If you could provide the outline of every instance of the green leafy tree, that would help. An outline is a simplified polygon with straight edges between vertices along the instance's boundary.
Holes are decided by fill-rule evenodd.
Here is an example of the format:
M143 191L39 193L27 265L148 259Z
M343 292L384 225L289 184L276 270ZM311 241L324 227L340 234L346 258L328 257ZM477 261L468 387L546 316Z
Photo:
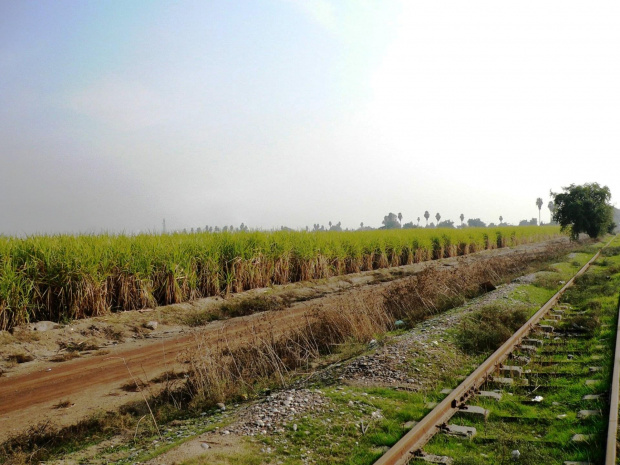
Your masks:
M401 225L396 214L395 214L391 212L386 216L385 216L383 222L382 220L383 228L386 229L400 229Z
M596 238L614 229L615 225L613 221L613 208L610 204L611 192L607 186L601 186L597 183L587 183L583 185L571 185L563 188L563 193L551 193L554 203L555 209L553 213L553 220L560 224L562 232L568 230L571 240L577 240L580 233L585 233L592 238Z
M448 219L440 222L437 225L438 228L454 228L454 223L453 221Z
M541 222L540 215L542 204L543 206L543 202L542 198L537 198L536 203L537 206L539 210L539 219L538 223L540 226Z
M483 222L480 218L476 218L474 219L468 219L467 223L469 227L485 227L487 226L485 222Z

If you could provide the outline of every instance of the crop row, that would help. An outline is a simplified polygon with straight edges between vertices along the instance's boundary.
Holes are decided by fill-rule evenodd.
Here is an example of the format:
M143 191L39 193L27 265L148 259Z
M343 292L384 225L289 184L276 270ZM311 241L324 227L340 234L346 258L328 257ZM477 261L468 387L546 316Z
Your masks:
M23 239L0 237L0 329L6 329L32 321L43 320L60 321L104 314L113 311L138 309L181 302L202 297L227 294L254 288L402 265L434 259L462 255L482 250L544 240L560 235L558 226L531 227L468 228L457 230L427 229L344 232L261 232L120 236L109 235L57 236L36 236Z

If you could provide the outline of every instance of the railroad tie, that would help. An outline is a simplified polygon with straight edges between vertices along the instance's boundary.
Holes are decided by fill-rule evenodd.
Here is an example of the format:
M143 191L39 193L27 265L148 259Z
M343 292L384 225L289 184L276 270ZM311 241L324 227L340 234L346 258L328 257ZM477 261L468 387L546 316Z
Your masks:
M444 425L440 427L441 431L448 435L458 437L464 438L471 439L478 433L475 427L471 427L459 425L449 424L451 425Z
M460 407L458 413L462 415L468 415L478 417L485 419L489 416L490 411L480 406L465 405Z
M518 377L520 378L523 374L523 368L520 366L503 365L500 367L500 371L504 374L512 375L514 377Z
M554 332L555 331L555 327L551 325L541 324L536 327L539 329L543 332L548 333Z
M452 465L454 461L451 457L445 456L441 456L432 454L428 454L424 453L424 454L414 459L419 460L429 463L432 463L442 465Z
M484 397L493 399L499 401L502 399L502 395L500 392L490 391L480 391L478 395L481 397Z

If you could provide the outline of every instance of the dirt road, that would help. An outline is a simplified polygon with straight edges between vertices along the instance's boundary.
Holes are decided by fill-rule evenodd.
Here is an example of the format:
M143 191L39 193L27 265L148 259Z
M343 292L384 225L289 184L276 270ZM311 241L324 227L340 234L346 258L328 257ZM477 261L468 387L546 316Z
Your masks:
M71 360L62 363L38 362L30 368L23 366L15 373L8 373L0 378L0 442L35 425L48 421L57 426L71 425L100 411L109 411L133 401L142 399L141 394L123 389L123 385L132 385L136 379L150 380L170 370L183 370L183 352L194 350L199 340L202 344L215 345L224 340L233 347L261 334L280 334L295 326L335 299L350 293L377 293L378 287L386 285L386 274L378 275L375 271L339 278L344 284L331 287L335 290L330 294L322 291L321 297L297 303L284 310L266 312L224 321L216 321L200 328L187 328L171 334L154 333L152 338L108 347L108 353ZM498 249L472 255L401 267L390 273L392 281L398 276L415 274L428 267L465 266L480 259L509 254L523 254L534 257L543 250L553 247L568 247L565 240L555 240L545 243L528 245L510 249ZM308 292L306 284L302 292Z

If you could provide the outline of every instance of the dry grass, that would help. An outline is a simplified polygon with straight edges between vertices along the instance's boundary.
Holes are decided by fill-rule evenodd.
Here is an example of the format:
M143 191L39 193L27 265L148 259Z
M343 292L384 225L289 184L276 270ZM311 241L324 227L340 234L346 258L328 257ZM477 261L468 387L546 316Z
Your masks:
M305 323L282 334L274 328L269 328L265 336L265 331L252 331L250 340L241 347L231 348L231 342L223 338L215 346L198 341L196 347L187 357L189 366L187 389L196 404L211 404L256 395L267 385L287 385L291 372L312 372L314 361L321 356L338 350L343 344L366 343L377 335L393 329L395 320L404 320L411 326L431 316L460 304L481 292L481 283L491 282L498 283L522 273L535 261L557 256L556 250L532 256L519 255L488 259L455 269L432 268L415 276L409 277L387 285L373 287L365 292L346 293L332 299L330 305L313 311L306 319Z

